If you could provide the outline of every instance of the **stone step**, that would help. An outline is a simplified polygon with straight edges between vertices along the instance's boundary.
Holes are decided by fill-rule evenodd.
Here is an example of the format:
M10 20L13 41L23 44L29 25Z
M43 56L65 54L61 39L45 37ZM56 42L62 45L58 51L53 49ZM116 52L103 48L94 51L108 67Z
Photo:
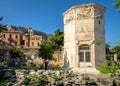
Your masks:
M76 72L80 73L81 74L96 74L94 75L100 74L99 70L95 69L97 68L91 67L82 68L84 67L80 68L82 67L78 68L74 68L73 71Z

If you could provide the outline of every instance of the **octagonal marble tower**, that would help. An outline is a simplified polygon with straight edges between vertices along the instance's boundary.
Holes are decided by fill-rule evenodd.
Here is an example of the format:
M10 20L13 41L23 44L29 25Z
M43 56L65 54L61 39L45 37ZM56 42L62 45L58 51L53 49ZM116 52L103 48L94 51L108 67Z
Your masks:
M89 3L91 4L85 4L74 6L69 9L65 12L63 13L64 19L64 58L68 60L68 64L70 68L74 68L83 67L81 68L88 67L94 67L96 68L103 64L105 59L105 39L104 18L105 8L100 5L93 3Z

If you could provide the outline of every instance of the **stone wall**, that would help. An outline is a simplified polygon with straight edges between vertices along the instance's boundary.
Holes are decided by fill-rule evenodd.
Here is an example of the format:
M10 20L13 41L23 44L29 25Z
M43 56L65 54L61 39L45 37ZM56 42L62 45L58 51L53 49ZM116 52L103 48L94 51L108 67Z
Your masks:
M63 58L62 51L55 51L53 55L53 61L52 59L51 64L62 66L63 64Z
M26 56L25 58L27 58L27 63L28 65L32 64L39 67L41 65L43 65L43 61L45 61L43 59L38 57L37 54L38 50L27 50L30 52L28 53L25 49L26 53L25 52ZM52 65L58 66L62 66L63 64L63 58L62 51L55 51L53 55L53 60L49 60L49 63Z

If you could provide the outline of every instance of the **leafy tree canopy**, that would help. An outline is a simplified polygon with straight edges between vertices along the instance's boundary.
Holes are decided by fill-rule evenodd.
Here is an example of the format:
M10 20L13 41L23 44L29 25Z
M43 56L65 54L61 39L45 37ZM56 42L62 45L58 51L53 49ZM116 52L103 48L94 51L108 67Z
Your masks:
M114 46L112 50L116 53L117 53L119 58L120 58L120 40L119 40L117 45L115 47Z
M63 45L64 36L63 32L60 31L60 29L57 29L54 33L54 35L50 36L48 42L51 47L55 50L61 49L61 48Z
M21 48L13 47L10 52L10 53L13 58L16 57L22 57L24 54L23 50Z
M51 35L48 40L43 40L40 45L41 48L39 50L39 56L44 59L49 59L50 61L53 57L53 54L54 50L62 49L61 48L62 45L63 47L63 41L64 39L63 32L60 31L60 29L57 29L54 34L55 35Z
M40 45L41 48L39 50L39 56L44 59L49 59L50 61L53 57L53 50L51 46L50 46L46 40L43 40Z
M105 44L106 48L106 54L110 54L111 52L110 47L110 43L109 42Z
M4 17L0 17L0 22L3 18Z
M2 25L0 23L0 33L2 30ZM2 21L3 17L0 17L0 21Z
M113 49L115 52L116 53L120 55L120 45L119 47L118 45L113 48Z
M116 7L120 12L120 0L116 0L116 2L114 2L115 9Z
M5 31L3 30L7 30L8 29L4 27L7 26L0 23L0 32ZM3 17L0 17L0 21L4 20L3 19Z

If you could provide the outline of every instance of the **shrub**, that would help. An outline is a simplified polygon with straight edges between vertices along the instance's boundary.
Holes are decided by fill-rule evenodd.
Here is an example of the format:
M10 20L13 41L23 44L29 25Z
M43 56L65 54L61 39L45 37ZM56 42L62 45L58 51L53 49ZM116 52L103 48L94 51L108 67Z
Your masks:
M102 74L106 74L111 73L114 75L119 68L120 68L119 61L116 61L114 62L114 66L110 66L109 67L108 62L107 59L104 63L104 65L100 66L100 68L99 69Z
M100 66L100 68L99 69L102 74L108 74L110 71L110 66L108 66L108 62L107 59L104 63L104 65Z
M19 48L14 47L14 48L11 49L10 53L12 57L22 57L24 54L23 50Z
M58 65L51 65L50 69L55 70L63 70L61 69L63 68Z

